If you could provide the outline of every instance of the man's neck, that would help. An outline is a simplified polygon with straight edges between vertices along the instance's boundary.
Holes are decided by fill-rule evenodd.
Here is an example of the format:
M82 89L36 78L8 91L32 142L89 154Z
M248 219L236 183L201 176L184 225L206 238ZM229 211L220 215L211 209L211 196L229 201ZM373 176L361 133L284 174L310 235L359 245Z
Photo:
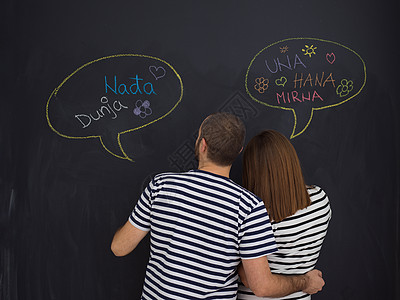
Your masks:
M208 162L199 162L198 170L206 171L212 173L229 178L230 171L231 167L231 165L227 166L221 166L214 164L216 163Z

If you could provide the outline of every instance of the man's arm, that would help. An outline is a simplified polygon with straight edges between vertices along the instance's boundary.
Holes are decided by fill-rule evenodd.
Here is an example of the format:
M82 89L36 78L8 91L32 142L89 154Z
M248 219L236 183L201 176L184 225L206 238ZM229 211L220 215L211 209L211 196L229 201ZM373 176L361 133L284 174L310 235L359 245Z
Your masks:
M117 256L124 256L128 254L134 250L139 243L146 235L149 231L144 231L139 229L134 226L128 221L127 221L124 226L119 229L115 234L111 245L111 249L113 253Z
M282 275L272 274L269 267L268 261L266 256L254 259L243 259L242 262L244 271L245 279L243 280L256 296L261 297L282 297L298 291L302 291L309 294L314 294L321 290L324 284L324 280L322 278L322 273L318 270L313 270L303 275Z

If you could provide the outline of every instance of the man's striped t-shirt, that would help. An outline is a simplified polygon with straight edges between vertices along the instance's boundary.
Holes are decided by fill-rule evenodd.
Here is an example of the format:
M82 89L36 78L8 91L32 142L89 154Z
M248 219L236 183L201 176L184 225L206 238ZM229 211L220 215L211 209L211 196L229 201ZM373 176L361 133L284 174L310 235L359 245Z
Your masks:
M254 195L228 178L200 170L195 170L184 173L166 173L158 175L151 181L142 194L129 219L132 225L144 231L150 231L150 255L141 299L236 299L238 284L237 267L242 258L247 259L261 257L276 252L276 246L268 214L262 201Z
M311 205L304 209L298 211L293 215L288 217L280 222L271 221L278 249L275 253L268 255L268 262L272 273L289 275L304 274L315 268L323 242L327 232L329 222L331 218L331 210L328 197L320 187L314 186L307 189L311 200ZM275 298L261 298L257 297L247 288L240 284L239 286L238 299L244 300L261 299L277 299ZM311 296L303 292L298 292L278 299L311 299Z

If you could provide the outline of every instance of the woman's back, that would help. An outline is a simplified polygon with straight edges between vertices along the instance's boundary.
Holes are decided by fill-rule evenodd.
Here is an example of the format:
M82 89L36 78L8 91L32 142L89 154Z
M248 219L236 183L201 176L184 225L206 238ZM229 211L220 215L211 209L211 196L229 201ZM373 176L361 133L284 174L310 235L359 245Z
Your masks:
M328 197L322 189L316 186L306 188L310 196L311 204L307 207L297 211L294 215L287 217L280 222L271 222L275 237L278 251L268 256L269 265L272 273L283 274L287 275L302 274L314 269L326 234L331 215L331 211ZM238 294L238 299L269 299L267 298L259 298L254 295L251 290L240 284ZM310 296L302 292L299 292L280 299L310 299Z

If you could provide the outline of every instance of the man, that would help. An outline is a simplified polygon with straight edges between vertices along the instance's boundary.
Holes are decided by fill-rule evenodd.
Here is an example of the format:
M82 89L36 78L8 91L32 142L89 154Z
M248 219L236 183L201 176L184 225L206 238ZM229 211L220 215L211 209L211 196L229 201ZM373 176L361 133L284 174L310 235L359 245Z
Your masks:
M217 113L206 118L200 128L195 150L199 165L198 169L183 173L168 173L157 175L145 189L126 224L116 232L111 247L115 255L122 256L131 252L149 231L151 230L150 255L141 299L236 299L238 277L237 272L238 264L242 263L249 287L259 296L282 296L301 290L310 293L315 293L322 288L324 283L319 271L314 270L304 275L294 276L281 276L271 274L266 256L277 250L268 215L261 200L229 179L231 165L243 148L245 133L244 125L239 118L227 113Z

